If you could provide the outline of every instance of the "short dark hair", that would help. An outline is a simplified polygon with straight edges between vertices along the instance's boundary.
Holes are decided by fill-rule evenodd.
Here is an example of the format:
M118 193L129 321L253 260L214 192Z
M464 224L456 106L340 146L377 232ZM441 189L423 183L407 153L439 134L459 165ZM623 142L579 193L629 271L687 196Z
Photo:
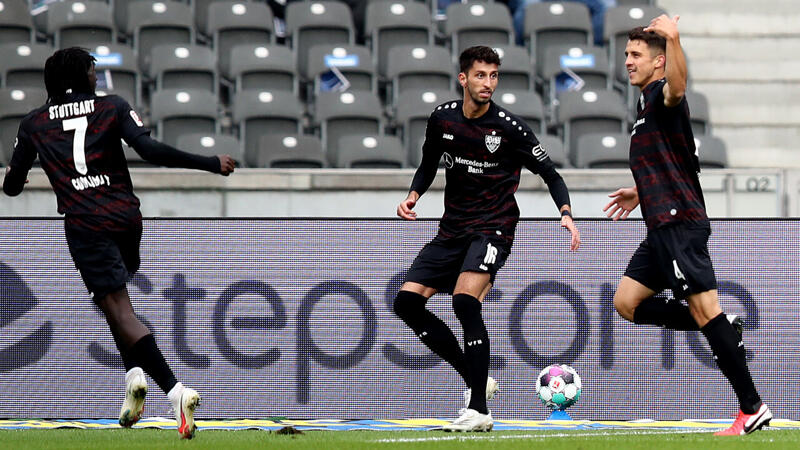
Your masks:
M632 29L628 34L628 38L630 41L639 40L645 42L650 49L652 53L666 53L666 39L663 37L651 31L644 31L644 27L640 26Z
M488 64L495 64L499 66L501 65L500 58L496 51L490 47L486 46L473 46L466 49L461 53L459 58L460 66L460 72L465 73L469 70L476 61L481 61Z
M45 61L44 77L45 85L49 99L53 100L64 96L70 88L73 93L86 93L93 94L93 88L90 83L88 73L96 59L85 49L77 47L72 47L57 51Z

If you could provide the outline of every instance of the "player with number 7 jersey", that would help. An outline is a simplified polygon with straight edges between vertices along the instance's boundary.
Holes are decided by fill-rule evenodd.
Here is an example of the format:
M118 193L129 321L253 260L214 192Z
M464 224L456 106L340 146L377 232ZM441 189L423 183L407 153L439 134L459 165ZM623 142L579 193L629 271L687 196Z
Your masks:
M192 438L195 432L194 411L200 401L199 394L178 381L159 349L151 332L135 315L126 286L127 281L139 268L142 218L121 144L123 139L145 159L158 165L199 169L226 175L234 171L234 160L228 155L206 157L183 152L150 138L148 130L128 103L118 96L99 96L95 94L96 78L94 57L82 48L57 50L45 63L45 80L48 96L46 104L29 113L21 122L10 163L3 181L3 191L10 196L20 195L29 171L37 155L56 195L59 212L65 215L65 233L71 256L89 292L105 316L125 369L125 396L119 418L120 426L130 427L142 417L147 386L144 373L148 374L168 396L176 415L178 433L184 438ZM54 385L53 400L58 399L59 387Z

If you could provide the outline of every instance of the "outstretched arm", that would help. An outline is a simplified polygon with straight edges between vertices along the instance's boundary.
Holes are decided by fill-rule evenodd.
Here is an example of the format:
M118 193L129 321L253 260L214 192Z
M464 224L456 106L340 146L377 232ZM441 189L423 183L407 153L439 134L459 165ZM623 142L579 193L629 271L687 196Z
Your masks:
M667 81L663 88L665 106L670 107L678 105L684 97L687 83L688 72L685 57L681 45L677 25L680 15L670 19L667 15L662 15L652 20L648 27L643 31L651 31L666 39L666 52L665 75Z
M221 155L208 157L185 152L153 139L148 134L141 134L131 143L131 147L144 159L154 164L169 167L176 167L203 170L214 173L218 173L226 176L233 172L235 167L235 161L228 155Z
M603 211L607 213L607 217L612 218L614 221L626 219L629 215L639 204L638 191L636 187L629 188L622 188L608 195L613 199L603 208Z

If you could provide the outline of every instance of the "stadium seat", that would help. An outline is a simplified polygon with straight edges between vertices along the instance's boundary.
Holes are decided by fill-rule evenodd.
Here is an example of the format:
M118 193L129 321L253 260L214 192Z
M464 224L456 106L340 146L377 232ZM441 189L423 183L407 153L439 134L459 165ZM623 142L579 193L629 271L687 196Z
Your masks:
M193 44L195 39L194 22L190 5L171 0L139 0L129 4L126 32L133 37L133 46L138 55L140 68L143 72L147 72L150 62L152 48L160 44L174 43L179 44Z
M448 5L446 12L445 34L449 38L453 61L457 61L460 54L463 50L474 45L501 46L509 46L514 44L512 20L507 6L501 3L487 2L474 2L470 3L452 3Z
M0 87L41 88L43 84L44 65L47 58L53 53L53 49L49 46L42 44L18 43L0 44L0 59L3 63L0 69Z
M192 89L165 89L152 93L150 115L152 122L156 124L158 138L169 145L176 146L178 137L185 134L196 133L216 134L220 130L217 119L218 113L218 102L216 96L211 91Z
M711 133L710 113L708 101L706 96L699 92L693 91L689 91L685 93L690 112L690 121L694 136L700 135L709 134Z
M344 93L334 92L320 92L316 100L315 123L319 125L320 135L324 149L329 161L336 161L338 157L338 147L340 138L347 135L366 136L370 135L374 136L383 135L383 112L380 101L376 95L370 92L358 91L349 91Z
M4 5L0 9L0 43L4 44L11 43L34 43L35 33L30 11L29 3L25 0L0 0L0 4Z
M630 6L653 5L655 4L655 0L617 0L617 6Z
M418 89L405 92L397 101L395 116L396 125L400 128L406 154L406 159L411 166L416 167L421 163L421 148L419 144L420 140L424 139L428 118L438 104L457 98L456 94L449 90L434 90Z
M617 92L608 90L606 91L570 91L562 93L559 97L558 118L558 123L562 125L565 145L570 160L574 162L577 149L578 140L582 135L593 132L602 133L626 133L626 126L627 110L622 98Z
M391 104L396 104L402 93L408 90L416 90L422 87L431 90L454 90L454 75L456 69L450 59L450 54L444 47L436 46L402 46L392 47L389 52L389 59L387 69L387 77L390 81L391 99Z
M371 53L368 47L353 45L333 45L323 44L310 47L308 54L308 60L306 65L308 72L300 75L309 80L313 80L311 85L315 94L325 90L332 90L323 77L334 65L349 84L349 90L360 91L369 91L377 94L377 77Z
M630 135L627 133L588 133L581 136L578 140L576 155L573 162L577 168L629 168L630 140Z
M625 67L625 57L624 53L628 38L627 37L630 30L638 26L647 26L653 18L665 13L663 9L653 6L617 6L606 11L604 26L604 40L608 43L609 59L615 80L623 86L627 87L629 83L627 71Z
M233 1L215 1L208 5L208 12L207 23L203 25L205 34L212 38L212 45L215 51L221 71L227 71L230 65L232 48L237 45L247 43L266 45L274 43L274 19L272 11L265 3Z
M244 157L240 143L236 138L230 135L220 134L198 133L192 133L179 136L176 147L181 150L205 156L216 156L222 154L229 154L236 162L238 167L244 167Z
M500 57L501 62L499 87L505 90L518 90L533 89L535 86L535 73L530 56L524 48L513 45L511 46L499 46L494 48Z
M547 84L546 94L552 102L556 99L559 91L570 90L570 85L574 80L565 75L564 71L566 67L583 81L582 90L605 90L611 88L610 69L605 49L598 47L583 45L553 45L546 49L545 58L542 64L541 74Z
M259 147L259 139L262 135L279 133L294 134L301 134L303 126L304 107L296 96L292 92L276 90L272 91L245 90L237 92L234 96L232 104L232 117L234 126L238 128L239 136L247 164L255 166L257 162Z
M172 88L205 90L217 94L218 90L218 77L216 69L216 59L213 51L205 46L181 44L160 44L153 47L151 54L151 61L148 74L155 83L155 88L159 90Z
M249 89L284 91L293 92L296 96L299 92L299 83L292 52L289 48L282 45L266 45L254 43L238 44L231 49L230 68L222 74L234 83L236 92Z
M257 167L274 168L322 168L327 167L327 162L322 148L322 144L319 138L315 136L278 133L262 135L259 139L258 152L256 156Z
M355 43L354 28L353 20L350 9L345 3L327 0L320 1L301 1L288 3L286 9L286 38L294 52L299 74L308 73L305 66L309 49L315 45L322 44L338 44L349 45Z
M98 89L110 93L115 93L121 95L132 105L141 106L141 75L138 68L138 61L131 47L119 44L102 44L88 48L96 60L96 71L98 75ZM106 87L101 87L99 81L103 77L107 83Z
M21 119L31 111L43 105L47 98L46 90L39 88L2 88L0 91L0 141L6 146L6 151L10 157L20 124Z
M571 167L565 151L563 143L559 137L547 134L536 135L541 145L557 168L566 168Z
M500 106L506 109L523 120L537 135L543 135L546 130L546 117L544 104L539 94L532 90L511 90L503 89L495 92L492 99Z
M525 11L525 20L524 33L525 41L533 59L538 62L537 67L541 71L546 55L546 48L553 45L577 45L582 46L589 45L592 41L592 27L588 7L584 4L576 2L544 2L529 4Z
M724 168L728 167L728 162L726 146L722 140L714 136L703 134L699 135L695 134L694 140L701 168Z
M368 2L366 9L365 30L367 44L371 49L379 75L386 76L387 70L389 51L392 47L400 45L425 46L432 45L434 35L431 24L432 20L429 8L421 3L411 1L389 0L377 0Z
M48 8L47 25L47 34L53 37L54 47L59 48L66 48L80 45L84 46L93 44L114 43L116 39L116 31L113 19L111 6L104 1L88 0L74 0L68 1L51 3Z
M385 168L394 169L404 167L406 159L402 144L397 136L368 136L342 136L339 141L339 149L335 163L336 168Z

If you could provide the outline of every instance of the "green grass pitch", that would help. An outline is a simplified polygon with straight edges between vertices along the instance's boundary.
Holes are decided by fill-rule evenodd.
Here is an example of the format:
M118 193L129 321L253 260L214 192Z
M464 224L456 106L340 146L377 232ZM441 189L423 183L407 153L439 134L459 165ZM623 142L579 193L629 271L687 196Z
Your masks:
M551 450L606 449L678 450L699 449L800 449L800 429L764 430L748 436L732 437L714 437L711 432L687 432L656 430L538 431L504 431L500 432L456 434L439 431L306 431L302 434L284 435L262 430L200 430L192 441L180 440L175 430L143 429L85 430L75 429L27 430L0 430L0 449L241 449L469 449L531 449L539 448Z

